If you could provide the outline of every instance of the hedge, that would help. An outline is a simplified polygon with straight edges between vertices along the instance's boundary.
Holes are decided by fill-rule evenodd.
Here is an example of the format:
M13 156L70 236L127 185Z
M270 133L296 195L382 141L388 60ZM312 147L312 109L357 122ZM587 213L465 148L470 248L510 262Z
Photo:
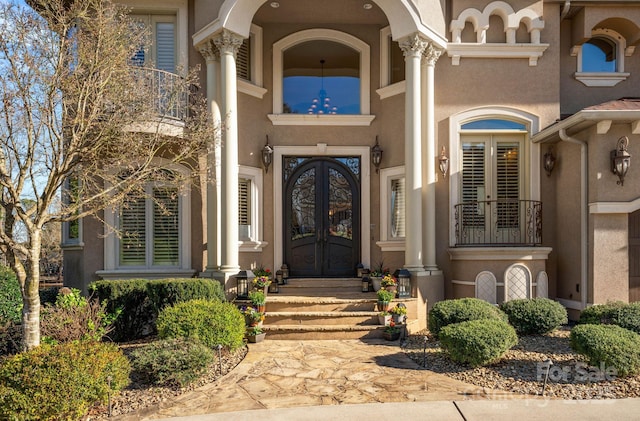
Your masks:
M158 334L160 338L188 338L201 341L205 345L212 348L221 345L233 351L242 346L245 330L245 317L234 304L210 300L192 300L186 302L182 302L162 310L158 316L157 323Z
M589 360L590 365L598 367L602 365L607 369L613 367L619 376L634 375L640 373L640 335L627 329L614 325L583 324L575 326L572 330L570 336L571 346L576 352L586 356Z
M441 329L450 324L473 320L492 319L507 321L507 316L496 306L486 301L475 298L464 298L460 299L446 300L435 303L433 307L429 312L428 325L430 332L437 338Z
M515 329L506 322L498 319L480 319L451 324L442 328L440 332L440 344L453 361L469 364L475 366L487 365L501 358L507 350L517 344L518 338Z
M614 322L617 317L618 310L626 305L626 304L620 301L610 302L606 304L600 304L591 306L583 310L580 315L579 324L615 324Z
M22 297L19 283L13 271L8 267L0 265L0 323L11 321L12 322L17 322L21 320L22 301Z
M6 359L0 367L0 419L17 420L76 420L84 416L90 407L98 402L106 403L109 394L122 389L129 383L130 365L128 360L115 344L86 341L79 341L52 346L46 344L31 350Z
M562 325L568 323L568 317L566 309L558 302L545 298L537 298L533 299L523 299L513 300L505 302L500 305L501 310L507 314L509 322L516 330L517 333L522 335L537 334L541 334L553 331Z

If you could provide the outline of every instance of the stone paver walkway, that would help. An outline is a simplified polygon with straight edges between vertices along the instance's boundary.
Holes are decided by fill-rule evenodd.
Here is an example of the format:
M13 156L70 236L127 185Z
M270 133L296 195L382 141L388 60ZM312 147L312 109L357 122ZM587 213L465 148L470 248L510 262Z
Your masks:
M260 409L287 408L303 406L393 402L448 401L468 399L486 399L482 389L421 368L406 356L396 343L382 340L267 341L257 344L251 344L248 355L234 370L218 381L134 414L113 418L127 421L157 419L214 413ZM492 392L491 399L501 399Z

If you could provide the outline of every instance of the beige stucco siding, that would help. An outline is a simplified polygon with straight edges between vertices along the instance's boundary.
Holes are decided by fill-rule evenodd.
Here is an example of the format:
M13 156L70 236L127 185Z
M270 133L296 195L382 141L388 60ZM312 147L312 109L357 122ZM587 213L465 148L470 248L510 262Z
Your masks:
M592 249L589 255L593 262L592 276L589 281L591 295L589 301L596 304L605 303L609 301L628 301L628 214L598 214L591 217Z

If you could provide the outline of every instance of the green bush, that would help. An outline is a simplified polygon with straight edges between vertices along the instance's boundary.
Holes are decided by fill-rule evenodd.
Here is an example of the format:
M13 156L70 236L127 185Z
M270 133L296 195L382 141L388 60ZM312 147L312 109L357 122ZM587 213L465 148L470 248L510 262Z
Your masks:
M76 420L81 418L94 403L101 402L106 403L109 391L108 377L111 378L111 391L119 391L128 384L130 371L129 361L114 344L88 341L81 341L52 346L43 345L30 351L7 358L0 367L0 419L23 420Z
M13 271L8 267L0 265L0 323L8 321L17 322L21 320L22 301L22 297L19 283Z
M167 307L160 312L157 321L158 334L160 338L189 338L199 340L208 347L212 348L220 344L232 350L239 348L243 343L245 328L245 322L244 315L231 303L208 300L193 300L186 302L179 303L171 307Z
M133 368L138 375L159 386L174 386L183 387L198 379L204 373L214 360L213 350L196 341L180 338L156 341L135 350L131 355Z
M0 322L0 356L7 356L16 354L20 351L22 344L22 327L19 322L11 321Z
M480 319L451 324L444 327L440 330L440 344L453 361L477 366L486 365L502 357L507 350L517 344L518 338L515 329L505 321L494 319Z
M619 308L614 320L613 324L615 324L626 329L633 331L636 333L640 334L640 302L630 303Z
M537 298L533 299L521 299L505 302L499 307L507 314L509 323L513 326L518 334L526 335L533 334L541 334L553 331L562 325L568 323L568 317L566 309L558 302L545 298Z
M617 371L617 375L621 376L632 375L640 373L640 335L619 326L613 325L584 324L575 326L572 330L570 336L571 346L576 352L586 356L589 360L590 365L598 367L603 364L605 368L614 367Z
M429 312L428 325L430 332L437 338L441 329L450 324L473 320L492 319L507 321L507 316L496 306L486 301L475 298L465 298L461 299L446 300L435 303L433 307Z
M90 288L101 302L106 301L107 305L106 310L112 314L120 312L114 324L114 331L111 336L115 341L126 341L141 338L155 333L155 321L158 314L162 309L168 306L193 299L213 299L224 301L224 292L219 282L210 279L194 278L178 279L142 280L143 279L99 281L93 283Z
M620 301L610 302L606 304L602 304L594 305L582 310L578 323L581 324L615 324L614 322L617 317L617 314L620 308L624 307L626 304Z

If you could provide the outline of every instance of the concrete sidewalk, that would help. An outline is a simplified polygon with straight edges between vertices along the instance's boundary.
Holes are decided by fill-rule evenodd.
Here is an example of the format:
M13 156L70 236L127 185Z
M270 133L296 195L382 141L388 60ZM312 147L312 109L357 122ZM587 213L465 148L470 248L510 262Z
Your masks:
M371 340L267 341L257 344L251 344L246 358L235 368L221 379L175 398L134 413L112 418L121 421L137 421L161 419L203 421L208 420L243 420L255 417L265 420L338 420L374 417L376 421L404 419L461 420L521 420L640 419L640 399L617 400L571 401L550 400L537 397L517 395L502 391L488 391L424 369L411 360L399 347L397 341Z
M373 419L377 421L418 420L425 419L441 421L496 421L501 420L564 421L587 420L640 420L640 399L575 401L567 400L533 400L519 399L503 401L480 401L476 400L456 401L389 403L302 407L280 409L245 411L173 418L170 421L243 421L249 419L258 419L265 421L297 420L304 421L337 421L363 419Z

